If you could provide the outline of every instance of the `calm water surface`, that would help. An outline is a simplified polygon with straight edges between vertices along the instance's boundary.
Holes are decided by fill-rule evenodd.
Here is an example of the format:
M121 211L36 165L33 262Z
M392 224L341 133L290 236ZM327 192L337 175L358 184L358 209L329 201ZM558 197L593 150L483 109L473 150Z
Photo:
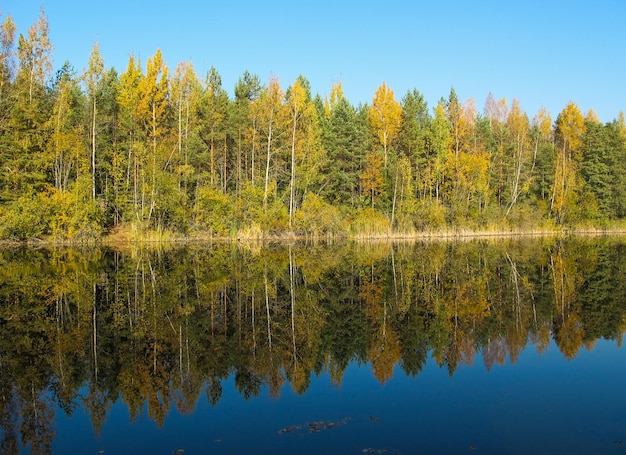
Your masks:
M185 454L282 453L286 454L433 453L521 454L624 453L626 449L626 355L621 345L626 321L626 242L607 238L390 245L274 246L266 248L237 248L230 246L202 246L165 250L13 250L0 252L0 453Z

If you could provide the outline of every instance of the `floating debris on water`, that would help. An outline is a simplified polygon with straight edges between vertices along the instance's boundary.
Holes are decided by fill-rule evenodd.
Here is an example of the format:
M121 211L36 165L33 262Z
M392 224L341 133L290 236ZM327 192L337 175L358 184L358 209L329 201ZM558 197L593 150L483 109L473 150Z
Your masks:
M349 418L345 418L337 422L331 421L317 421L310 423L306 423L305 426L309 431L309 433L316 433L328 429L337 427L346 424L349 420Z
M387 448L381 449L368 448L365 448L361 450L363 453L376 454L381 454L389 452Z
M308 430L309 433L317 433L331 428L335 428L344 425L350 420L347 416L346 418L336 421L322 420L320 421L308 422L302 425L294 425L278 430L277 434L293 433L292 432L304 429Z
M623 446L623 441L621 440L615 440L614 443L618 446Z
M377 423L380 422L380 418L379 418L375 416L369 416L369 419L372 421Z
M178 449L172 453L175 455L183 455L185 451L185 450L181 448L182 449Z
M290 433L297 430L301 429L301 426L299 425L292 425L292 426L281 429L277 432L277 434Z
M471 451L475 451L479 449L478 448L476 445L470 445L469 448Z

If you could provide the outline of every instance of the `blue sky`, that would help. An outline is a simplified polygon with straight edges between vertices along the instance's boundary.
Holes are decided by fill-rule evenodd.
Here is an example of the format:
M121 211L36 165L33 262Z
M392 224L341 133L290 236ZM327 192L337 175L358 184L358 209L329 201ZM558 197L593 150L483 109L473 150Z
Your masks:
M145 61L160 48L171 72L180 61L192 61L200 78L213 65L221 75L224 87L231 95L235 83L246 69L265 80L276 75L285 89L300 73L310 80L313 93L328 94L332 83L341 81L347 98L354 104L370 102L376 89L384 81L393 89L399 101L408 90L416 89L423 93L431 108L454 87L461 100L473 98L480 113L490 91L496 98L517 99L531 118L544 106L556 117L569 101L575 101L583 112L593 108L602 121L610 121L626 108L626 1L533 0L367 1L320 0L313 2L276 1L125 0L3 0L0 6L4 16L11 15L21 33L26 33L43 7L48 17L56 69L68 59L79 73L86 66L92 46L98 41L106 65L124 71L131 53Z

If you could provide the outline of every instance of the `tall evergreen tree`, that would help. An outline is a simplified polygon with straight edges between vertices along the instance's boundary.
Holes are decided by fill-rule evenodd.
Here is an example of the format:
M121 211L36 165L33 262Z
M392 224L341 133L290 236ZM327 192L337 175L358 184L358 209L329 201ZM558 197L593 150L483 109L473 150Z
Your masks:
M368 150L367 118L363 118L344 96L340 96L337 100L327 116L322 115L322 142L327 154L328 160L322 174L326 176L325 180L322 184L321 191L327 200L333 204L355 207L359 200L359 176L365 161L365 155Z

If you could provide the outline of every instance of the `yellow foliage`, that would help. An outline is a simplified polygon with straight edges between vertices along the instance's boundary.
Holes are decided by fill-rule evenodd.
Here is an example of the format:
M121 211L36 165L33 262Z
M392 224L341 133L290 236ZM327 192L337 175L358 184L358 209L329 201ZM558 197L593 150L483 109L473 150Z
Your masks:
M373 338L369 353L374 376L383 384L393 376L393 367L399 362L402 353L398 337L389 325L384 321L377 331Z
M384 154L384 161L386 166L388 149L390 144L397 136L401 128L402 112L402 108L399 102L394 99L394 93L384 82L376 91L373 99L373 103L370 107L369 114L370 125L383 148Z
M373 237L378 237L388 235L391 230L391 224L389 219L379 212L370 207L359 212L352 221L351 225L351 229L354 234L358 236Z
M561 136L564 151L570 153L578 151L582 144L582 137L585 131L584 119L577 105L573 102L569 102L560 114L557 120L557 128Z
M325 96L324 105L324 112L326 117L329 119L334 108L341 98L343 98L344 93L341 82L332 85L330 97Z
M295 221L295 229L297 232L301 231L313 236L342 234L346 232L345 224L341 217L338 208L327 203L321 198L314 193L307 193L300 209L296 212Z
M542 108L539 112L533 119L533 123L538 129L542 136L545 138L549 137L551 132L552 126L552 119L549 113L546 108Z
M585 120L600 124L601 123L596 113L593 109L589 109L585 117Z

